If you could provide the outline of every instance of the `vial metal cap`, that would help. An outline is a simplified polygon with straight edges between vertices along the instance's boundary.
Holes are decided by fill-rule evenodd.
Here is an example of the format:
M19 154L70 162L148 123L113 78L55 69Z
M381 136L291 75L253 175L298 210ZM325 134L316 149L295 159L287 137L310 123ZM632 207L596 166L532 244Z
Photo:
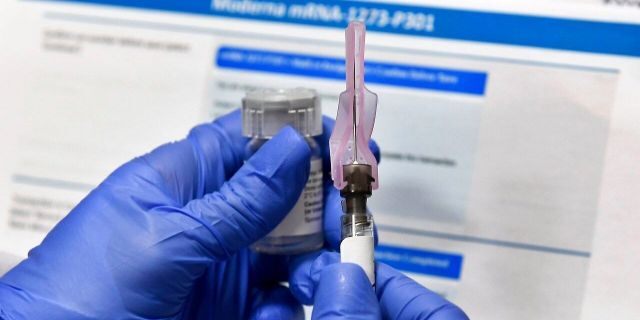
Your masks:
M247 93L242 101L243 135L252 138L270 138L274 136L284 127L288 125L294 128L303 136L316 136L322 134L322 115L320 102L315 90L304 88L295 88L291 89L260 89Z

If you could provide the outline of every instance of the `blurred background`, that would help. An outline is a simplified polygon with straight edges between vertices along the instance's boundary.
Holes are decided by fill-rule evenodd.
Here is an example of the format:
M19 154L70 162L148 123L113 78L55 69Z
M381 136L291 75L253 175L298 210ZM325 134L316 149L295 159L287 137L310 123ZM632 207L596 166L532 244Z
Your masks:
M477 319L634 319L640 314L640 255L637 232L640 228L640 107L640 6L632 0L503 1L495 2L469 1L256 1L244 0L144 1L112 0L44 1L2 1L0 10L0 250L23 258L66 213L120 164L163 143L184 137L191 127L237 109L246 91L258 88L310 87L320 92L324 114L335 116L338 94L344 90L344 28L349 20L363 20L368 27L366 80L369 88L380 96L374 137L382 148L380 187L371 200L382 241L375 256L452 300Z

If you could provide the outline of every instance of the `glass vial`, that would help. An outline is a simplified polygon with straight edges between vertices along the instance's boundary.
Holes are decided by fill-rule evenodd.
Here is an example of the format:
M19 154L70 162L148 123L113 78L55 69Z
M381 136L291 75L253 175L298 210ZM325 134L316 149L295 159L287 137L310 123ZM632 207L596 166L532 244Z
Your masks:
M248 93L243 100L242 112L243 122L243 135L251 138L245 149L245 160L252 156L265 143L280 131L283 127L288 125L294 128L304 137L312 152L309 178L301 195L293 208L279 225L266 236L252 245L252 249L258 252L270 254L296 254L315 250L321 248L324 242L323 231L323 176L321 150L313 137L322 135L322 116L320 102L314 90L302 88L294 89L261 89Z

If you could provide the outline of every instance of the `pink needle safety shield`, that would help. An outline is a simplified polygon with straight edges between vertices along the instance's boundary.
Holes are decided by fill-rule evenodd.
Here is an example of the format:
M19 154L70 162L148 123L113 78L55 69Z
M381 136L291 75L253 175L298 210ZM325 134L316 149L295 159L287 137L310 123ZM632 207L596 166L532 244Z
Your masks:
M370 165L373 179L372 189L378 189L378 173L377 162L369 147L369 142L374 125L377 106L377 95L366 88L364 84L364 60L365 38L365 25L357 20L349 23L345 32L346 44L346 90L340 94L335 126L330 138L331 172L335 187L340 190L344 188L346 184L343 173L343 165L360 164Z

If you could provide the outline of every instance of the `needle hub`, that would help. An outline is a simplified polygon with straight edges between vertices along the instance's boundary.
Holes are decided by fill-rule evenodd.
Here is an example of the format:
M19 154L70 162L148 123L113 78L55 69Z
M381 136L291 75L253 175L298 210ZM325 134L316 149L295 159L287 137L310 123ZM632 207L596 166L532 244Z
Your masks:
M372 182L376 180L372 177L372 169L370 165L364 164L349 164L343 166L345 181L347 182L345 187L341 189L340 194L343 199L342 204L343 212L347 214L362 215L366 215L367 211L367 199L372 195Z

